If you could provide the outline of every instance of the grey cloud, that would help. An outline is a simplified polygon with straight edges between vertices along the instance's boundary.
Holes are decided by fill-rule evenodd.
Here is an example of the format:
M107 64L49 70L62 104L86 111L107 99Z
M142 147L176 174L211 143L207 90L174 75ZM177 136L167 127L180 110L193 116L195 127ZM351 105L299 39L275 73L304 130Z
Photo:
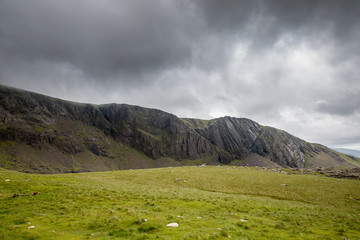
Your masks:
M354 95L350 93L342 93L345 95L336 96L332 96L330 100L325 102L321 102L317 104L316 109L321 112L329 114L344 115L352 115L359 111L360 114L360 98L359 94Z
M67 1L52 1L36 0L32 1L12 0L3 0L0 4L0 27L1 49L5 57L12 57L22 59L34 60L38 59L57 62L66 62L72 64L85 72L99 77L121 72L130 73L152 70L174 66L191 57L191 44L195 37L188 19L188 12L185 5L178 5L161 1L106 1L99 2L83 0L79 2Z
M254 17L258 16L260 12L261 8L262 1L255 0L253 1L243 1L225 0L223 1L209 0L194 1L198 6L199 11L203 16L204 20L211 29L215 29L217 31L226 33L230 30L237 30L241 29L252 21Z
M359 137L355 137L351 138L352 137L348 138L343 138L337 139L334 141L326 143L332 146L344 146L351 145L355 143L359 143L360 142L360 138Z
M120 74L124 80L130 75L172 68L186 68L190 65L205 69L219 69L227 64L229 56L235 43L242 39L250 40L255 52L265 47L271 47L284 32L294 34L299 40L306 29L316 34L324 30L324 26L331 25L334 36L341 39L360 38L353 31L360 29L357 23L359 6L358 1L235 1L231 0L217 1L138 1L117 1L111 0L99 2L85 0L79 1L54 1L36 0L32 1L16 0L2 0L0 11L0 24L1 50L6 57L32 60L36 59L68 63L95 77L110 77Z
M359 38L360 27L359 22L360 2L356 0L346 0L342 1L334 0L304 0L300 1L288 0L281 1L277 0L265 0L243 1L230 0L218 1L214 0L208 1L197 1L204 14L207 24L217 32L230 32L231 35L236 35L250 38L255 48L262 48L264 45L269 47L273 44L284 34L294 34L299 41L310 36L314 43L321 44L328 39L325 37L330 37L340 42L344 41L353 48L359 45L353 41Z

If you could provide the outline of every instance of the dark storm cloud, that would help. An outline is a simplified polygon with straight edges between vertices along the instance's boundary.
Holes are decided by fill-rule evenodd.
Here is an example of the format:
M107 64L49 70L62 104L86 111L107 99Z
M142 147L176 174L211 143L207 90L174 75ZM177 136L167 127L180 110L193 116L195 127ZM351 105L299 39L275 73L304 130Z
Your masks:
M31 1L17 0L2 0L0 10L0 53L3 60L38 62L45 61L61 64L65 63L73 66L94 79L98 78L102 81L111 78L118 77L117 81L131 81L143 79L143 75L151 74L175 68L187 68L192 65L204 69L219 69L226 64L228 56L234 43L233 37L229 35L221 36L208 25L212 22L203 21L200 7L190 1L122 1L108 0L99 2L86 0L74 1L35 0ZM147 81L152 80L146 75Z
M1 48L3 56L29 60L44 60L56 62L66 62L72 64L87 73L100 77L125 72L133 73L175 66L191 56L192 41L196 40L192 27L193 23L185 20L192 17L192 13L187 6L166 1L115 1L111 0L103 1L72 1L36 0L30 1L12 0L0 2L0 26Z
M296 135L311 128L310 138L320 139L337 138L320 132L329 128L343 132L352 131L343 124L351 122L353 129L358 129L360 106L360 69L360 1L356 0L154 0L105 0L101 1L81 0L0 0L0 79L2 83L71 100L102 103L111 102L124 102L159 108L182 116L207 118L224 115L251 117L264 124L274 124L278 127L286 128ZM353 135L360 134L360 129L351 136L341 136L341 139L358 139Z
M350 45L344 48L358 46L353 40L360 37L359 34L360 27L359 23L360 1L354 0L347 0L343 1L335 0L303 0L299 1L293 0L265 0L243 1L226 0L222 1L212 0L204 0L202 1L196 1L199 5L209 26L219 32L230 31L231 35L239 34L243 37L250 37L253 44L258 47L266 46L270 46L280 38L284 34L294 34L299 40L310 36L315 43L321 44L322 38L324 34L328 37L334 38L339 42L343 41Z
M4 57L23 58L29 60L39 59L50 61L70 63L87 73L100 77L122 73L139 73L179 67L187 67L191 63L206 68L214 68L226 62L235 42L241 39L248 39L257 49L271 46L284 32L294 34L300 39L303 32L307 30L317 35L325 26L339 40L354 38L354 30L359 30L358 17L359 1L258 1L233 1L229 0L219 1L214 0L206 1L123 1L108 0L99 2L86 0L76 1L35 0L31 1L17 0L3 0L0 4L0 26L1 48ZM345 46L344 51L350 51Z

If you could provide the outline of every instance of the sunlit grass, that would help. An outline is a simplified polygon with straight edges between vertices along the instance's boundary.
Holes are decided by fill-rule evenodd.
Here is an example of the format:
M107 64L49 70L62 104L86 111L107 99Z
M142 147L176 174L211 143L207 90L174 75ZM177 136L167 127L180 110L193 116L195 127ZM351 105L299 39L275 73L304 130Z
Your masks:
M171 168L92 173L48 175L33 175L4 170L0 170L0 239L226 239L313 239L357 239L360 234L360 180L344 180L312 175L287 175L276 172L258 170L253 168L213 167L182 167ZM180 223L178 228L167 228L166 225L172 222ZM15 193L23 196L12 197ZM41 192L37 195L30 195L35 192ZM36 228L29 229L30 225Z

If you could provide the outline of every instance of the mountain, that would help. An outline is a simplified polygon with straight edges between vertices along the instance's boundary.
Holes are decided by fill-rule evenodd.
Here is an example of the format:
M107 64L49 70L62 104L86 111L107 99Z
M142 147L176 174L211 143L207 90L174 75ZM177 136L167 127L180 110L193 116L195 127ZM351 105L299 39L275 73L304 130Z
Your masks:
M181 119L174 115L160 110L122 104L112 104L96 105L71 102L4 86L0 86L0 167L27 172L53 173L66 172L100 171L137 168L162 167L201 164L221 164L300 168L307 167L358 167L360 163L358 159L340 154L322 145L308 143L285 132L274 128L263 126L249 119L228 117L209 120L189 119Z
M334 150L341 153L353 156L353 157L360 158L360 151L358 150L343 148L331 148Z

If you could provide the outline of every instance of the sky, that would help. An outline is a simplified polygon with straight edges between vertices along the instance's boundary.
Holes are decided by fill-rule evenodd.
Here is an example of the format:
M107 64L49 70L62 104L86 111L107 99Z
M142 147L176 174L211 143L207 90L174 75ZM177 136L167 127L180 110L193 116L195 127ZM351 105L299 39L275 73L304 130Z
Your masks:
M228 116L249 118L261 124L282 129L307 141L320 143L332 147L346 147L360 150L360 1L356 0L141 0L0 0L0 83L6 85L72 101L101 104L106 103L124 103L160 109L179 116L206 119Z

